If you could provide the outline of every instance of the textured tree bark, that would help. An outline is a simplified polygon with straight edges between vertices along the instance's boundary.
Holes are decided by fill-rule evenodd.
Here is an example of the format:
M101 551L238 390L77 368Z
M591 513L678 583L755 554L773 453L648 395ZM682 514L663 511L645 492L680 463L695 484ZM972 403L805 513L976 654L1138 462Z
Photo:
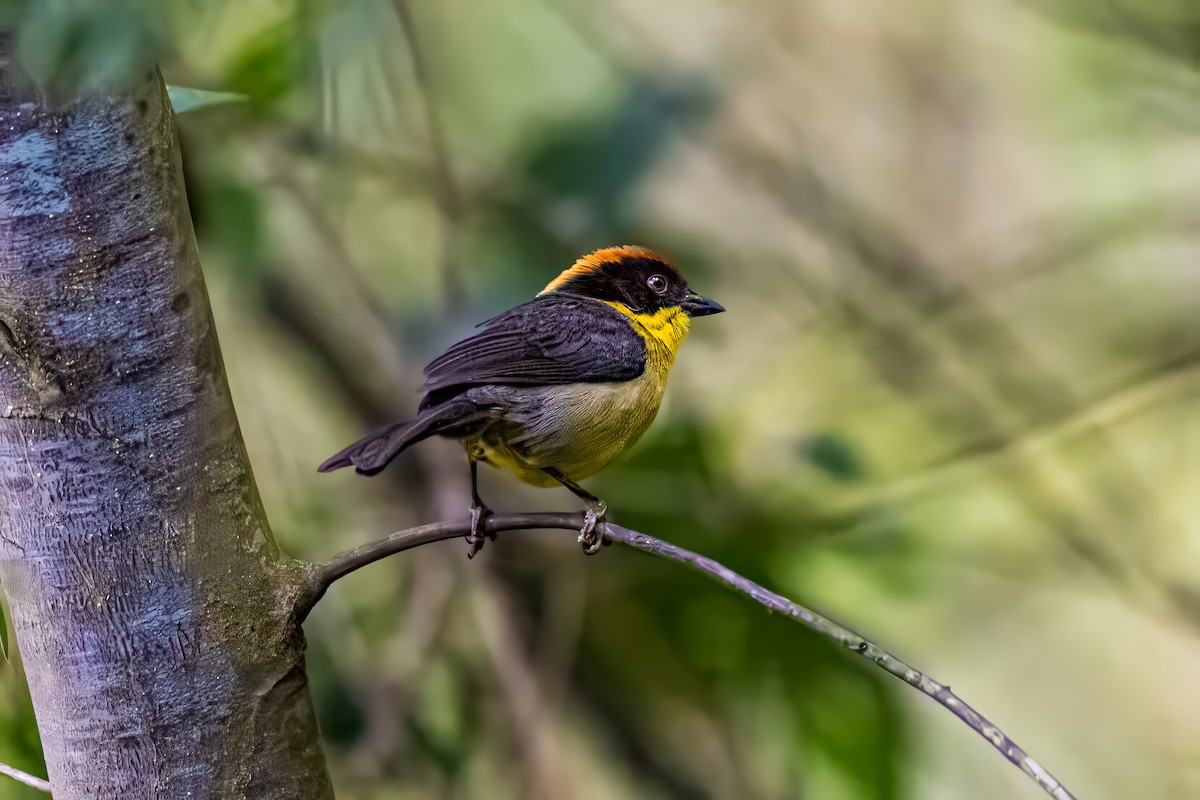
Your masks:
M306 681L297 597L304 569L276 548L253 480L230 398L187 210L173 116L160 77L151 73L136 91L81 98L54 114L9 92L0 99L0 575L28 676L55 798L327 798L332 793Z

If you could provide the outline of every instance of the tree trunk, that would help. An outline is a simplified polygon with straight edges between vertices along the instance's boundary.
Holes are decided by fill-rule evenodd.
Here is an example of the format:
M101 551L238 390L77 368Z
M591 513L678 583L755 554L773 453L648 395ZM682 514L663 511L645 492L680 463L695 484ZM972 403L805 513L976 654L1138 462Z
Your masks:
M162 80L152 73L138 89L118 95L79 97L62 112L19 101L10 89L0 100L0 576L11 610L56 798L327 798L332 793L306 681L297 600L304 567L279 553L264 515L232 407L188 215L174 121Z

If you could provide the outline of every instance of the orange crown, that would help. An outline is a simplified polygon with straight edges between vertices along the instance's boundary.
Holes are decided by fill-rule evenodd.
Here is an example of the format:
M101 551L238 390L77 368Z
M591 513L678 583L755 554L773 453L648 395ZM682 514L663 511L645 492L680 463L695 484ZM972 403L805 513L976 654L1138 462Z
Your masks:
M648 249L631 245L623 245L600 249L580 257L569 267L547 285L538 295L545 294L559 288L577 276L588 274L607 264L618 264L626 258L640 258L651 259L667 263L663 257Z

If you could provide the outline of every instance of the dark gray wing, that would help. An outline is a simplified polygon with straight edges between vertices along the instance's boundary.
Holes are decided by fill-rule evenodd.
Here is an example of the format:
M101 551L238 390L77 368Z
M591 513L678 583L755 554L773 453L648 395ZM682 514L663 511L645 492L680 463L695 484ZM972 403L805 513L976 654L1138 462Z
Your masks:
M493 384L520 386L629 381L644 373L646 356L644 339L632 329L628 318L600 301L567 295L548 294L516 307L482 324L483 331L454 345L425 368L427 396L421 407L436 403L470 386Z

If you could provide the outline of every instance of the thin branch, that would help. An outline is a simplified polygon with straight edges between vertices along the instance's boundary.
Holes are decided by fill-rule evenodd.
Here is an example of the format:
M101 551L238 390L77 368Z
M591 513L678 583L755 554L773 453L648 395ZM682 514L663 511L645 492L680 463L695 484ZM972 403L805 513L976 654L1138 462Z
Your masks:
M18 769L12 767L5 764L0 763L0 774L6 775L32 788L49 793L51 792L51 786L49 782Z
M520 795L541 800L561 800L572 796L569 777L562 768L566 762L562 755L563 735L554 723L544 695L544 689L522 643L520 628L511 597L492 575L486 575L483 580L472 583L474 590L470 593L477 623L509 712L515 740L525 761L529 785Z
M754 600L771 612L786 616L815 632L834 640L934 699L987 741L1056 800L1075 800L1074 796L1045 769L997 727L951 691L949 686L939 683L851 630L747 579L713 560L647 535L609 523L603 523L601 529L605 538L689 567ZM385 538L341 553L323 565L313 567L300 616L304 615L334 582L358 569L388 556L432 542L465 536L470 530L469 520L438 522L398 531ZM541 529L579 530L583 515L567 513L527 513L490 516L485 524L489 532Z
M393 0L392 5L399 20L407 43L414 75L425 115L436 180L437 198L442 218L442 275L446 304L452 312L462 305L465 292L463 278L459 270L456 229L462 217L463 203L450 158L445 127L434 97L428 66L408 0Z

